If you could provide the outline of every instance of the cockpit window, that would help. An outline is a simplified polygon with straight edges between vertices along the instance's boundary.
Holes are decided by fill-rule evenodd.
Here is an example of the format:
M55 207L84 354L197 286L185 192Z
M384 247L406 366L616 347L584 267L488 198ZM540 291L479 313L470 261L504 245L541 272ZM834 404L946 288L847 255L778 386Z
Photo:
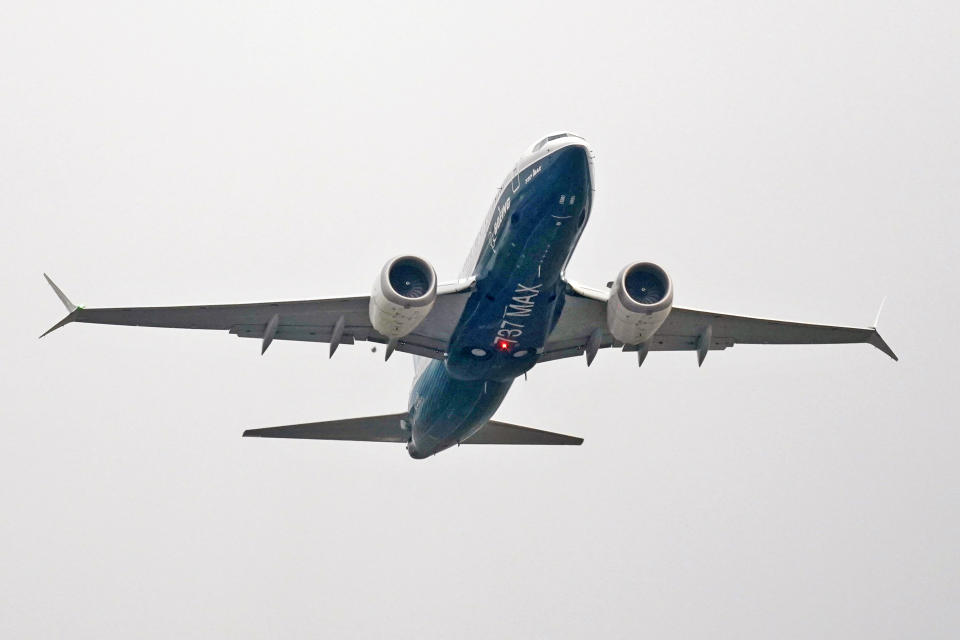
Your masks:
M548 136L542 139L534 145L531 152L536 152L543 148L547 143L553 140L561 138L570 136L579 137L569 133L563 132L564 133L559 133Z

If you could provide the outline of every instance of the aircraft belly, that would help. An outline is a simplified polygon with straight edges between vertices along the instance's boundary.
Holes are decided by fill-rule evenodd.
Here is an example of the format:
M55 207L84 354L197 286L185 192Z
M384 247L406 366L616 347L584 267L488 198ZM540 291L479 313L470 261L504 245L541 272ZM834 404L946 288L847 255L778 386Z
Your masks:
M411 393L409 405L409 418L412 442L409 448L413 457L426 457L463 441L483 426L492 416L503 400L513 381L460 381L449 375L442 361L431 361L418 379Z
M449 343L445 361L431 361L415 380L409 403L409 421L411 430L410 455L422 459L465 440L486 424L501 404L514 379L534 366L562 309L564 283L561 275L579 238L590 211L592 189L588 155L583 147L564 148L517 172L501 192L493 208L474 269L476 288L466 303Z
M521 173L518 187L508 186L495 204L486 242L475 267L476 289L467 302L450 342L446 364L451 376L464 380L509 380L521 375L533 367L559 314L563 290L562 272L578 240L589 213L592 195L587 157L581 147L558 153Z

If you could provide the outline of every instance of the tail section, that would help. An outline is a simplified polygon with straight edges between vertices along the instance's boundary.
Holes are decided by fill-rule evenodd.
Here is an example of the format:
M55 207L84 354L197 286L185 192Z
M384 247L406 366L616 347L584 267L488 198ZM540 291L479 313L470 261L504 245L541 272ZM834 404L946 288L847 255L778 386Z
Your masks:
M254 437L407 443L410 438L409 428L406 423L408 413L383 415L246 430L243 437ZM494 421L489 422L461 444L552 445L579 445L583 442L582 438Z

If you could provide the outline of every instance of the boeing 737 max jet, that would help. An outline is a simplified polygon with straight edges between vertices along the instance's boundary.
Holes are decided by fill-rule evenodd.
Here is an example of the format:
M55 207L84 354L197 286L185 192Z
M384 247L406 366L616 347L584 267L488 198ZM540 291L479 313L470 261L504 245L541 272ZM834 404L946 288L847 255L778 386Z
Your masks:
M807 324L747 317L674 307L672 281L662 268L646 261L629 264L604 290L581 286L565 279L565 268L590 216L594 187L593 153L584 138L562 132L539 140L521 157L500 188L457 282L438 285L433 267L421 257L401 256L389 260L376 278L371 295L344 298L202 306L88 309L76 306L47 278L70 314L46 333L72 322L228 331L240 337L261 339L263 354L274 339L329 343L330 357L340 345L362 340L385 344L387 359L396 350L415 356L415 376L405 413L247 430L245 436L405 443L411 457L424 458L457 444L580 444L582 439L490 420L514 381L535 365L557 359L584 355L588 366L600 348L617 347L636 354L640 365L651 351L696 351L700 365L709 350L721 350L736 344L782 344L869 343L897 360L876 329Z

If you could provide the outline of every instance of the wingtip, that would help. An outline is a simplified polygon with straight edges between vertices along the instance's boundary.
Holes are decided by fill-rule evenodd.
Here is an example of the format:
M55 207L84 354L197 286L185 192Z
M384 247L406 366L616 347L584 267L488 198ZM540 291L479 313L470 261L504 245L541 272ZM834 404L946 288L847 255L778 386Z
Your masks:
M879 320L885 303L888 296L884 296L881 301L873 323L870 327L876 330L879 324Z
M55 325L39 336L40 339L59 328L73 321L76 317L80 308L79 306L74 304L54 282L45 271L43 276L68 312L68 315Z
M899 361L899 358L886 342L880 335L878 331L874 328L869 340L868 342L887 355L895 361Z
M72 322L76 319L79 309L75 309L69 313L69 314L56 324L39 336L40 340L41 339L50 333L63 326Z
M42 273L48 283L69 313L75 312L79 305L75 305L54 282L47 273Z

